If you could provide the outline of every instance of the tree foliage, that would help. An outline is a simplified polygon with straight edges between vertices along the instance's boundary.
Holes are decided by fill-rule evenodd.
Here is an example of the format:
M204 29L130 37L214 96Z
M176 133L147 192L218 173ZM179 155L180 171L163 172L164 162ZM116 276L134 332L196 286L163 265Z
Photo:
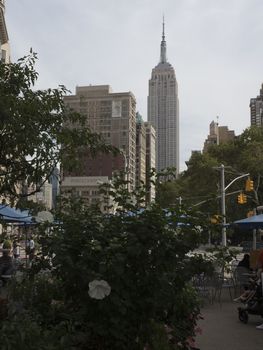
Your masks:
M231 185L226 194L227 220L228 222L245 217L248 211L261 204L263 200L263 185L261 180L263 172L262 163L263 165L263 128L259 127L252 127L247 129L239 136L230 142L218 145L211 145L205 153L193 153L190 159L187 163L188 168L180 176L176 181L162 186L168 188L168 195L164 197L164 191L162 194L163 198L162 203L163 207L168 203L175 202L177 197L181 197L183 202L191 206L197 205L199 209L211 215L220 214L220 195L221 181L219 168L221 164L225 164L225 185L229 184L232 180L242 174L249 173L251 178L254 182L254 191L246 193L248 201L245 205L238 205L237 201L237 197L239 190L245 192L245 184L246 178L239 180Z
M200 244L205 219L196 212L185 211L178 207L165 211L157 203L142 211L139 198L141 194L124 194L122 181L118 179L108 191L115 193L116 203L123 203L115 215L104 214L96 207L87 207L81 200L65 199L57 218L61 224L51 227L47 234L47 226L43 227L38 239L41 245L41 251L30 272L20 285L16 285L11 294L12 304L20 305L8 319L2 323L0 331L0 340L7 336L9 324L25 318L29 324L27 330L22 327L26 339L30 338L29 334L37 329L37 333L41 335L41 340L34 340L33 346L49 350L49 345L56 344L58 349L133 349L142 349L146 346L150 349L189 349L188 338L195 335L195 326L199 315L198 298L190 282L193 275L200 272L200 268L188 254ZM106 281L111 288L110 294L101 300L93 299L89 293L91 281Z
M99 151L107 152L114 149L104 144L100 136L90 131L85 125L85 119L78 114L67 110L63 101L63 96L68 92L63 85L56 89L34 90L34 86L38 77L34 67L37 55L32 52L27 56L19 59L17 63L6 64L0 63L0 191L1 195L13 199L24 195L21 187L35 185L34 189L37 191L49 177L54 169L64 157L64 166L76 166L77 155L81 147L88 148L92 154Z

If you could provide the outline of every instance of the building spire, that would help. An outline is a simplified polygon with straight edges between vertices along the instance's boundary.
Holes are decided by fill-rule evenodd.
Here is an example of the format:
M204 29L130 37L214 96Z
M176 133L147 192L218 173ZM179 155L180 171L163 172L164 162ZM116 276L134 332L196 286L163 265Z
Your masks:
M165 33L165 28L164 15L163 17L163 21L162 28L163 26L162 34L161 49L160 62L163 63L167 62L166 52L166 48Z

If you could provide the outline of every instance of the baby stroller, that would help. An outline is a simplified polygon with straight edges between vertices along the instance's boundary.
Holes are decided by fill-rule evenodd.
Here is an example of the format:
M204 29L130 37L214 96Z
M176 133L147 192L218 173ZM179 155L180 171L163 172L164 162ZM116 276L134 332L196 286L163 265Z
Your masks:
M253 287L252 291L254 290L254 293L252 292L252 296L248 298L249 299L243 301L243 306L239 307L238 308L238 314L239 320L245 324L247 323L249 318L248 314L257 315L263 317L263 305L262 286L262 282L255 282L255 284L251 287Z

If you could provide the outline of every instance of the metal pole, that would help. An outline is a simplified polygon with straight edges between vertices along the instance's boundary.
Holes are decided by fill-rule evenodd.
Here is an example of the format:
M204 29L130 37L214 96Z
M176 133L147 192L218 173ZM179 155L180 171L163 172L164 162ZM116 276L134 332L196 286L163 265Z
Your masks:
M255 250L256 250L257 246L256 248L257 244L257 229L253 229L253 238L252 249ZM254 207L254 209L253 211L255 216L257 213L257 211Z
M27 226L25 226L25 233L26 237L25 248L25 256L26 263L25 265L27 269L28 267L28 261L27 246L28 242L26 241L28 241L28 237Z
M181 210L182 201L182 199L181 195L178 199L179 201L179 206Z
M211 232L212 231L208 230L208 246L211 247Z
M257 229L253 229L253 242L252 246L253 250L256 250L257 248Z
M224 166L222 163L220 168L221 172L221 211L223 220L222 225L223 223L222 230L222 246L226 246L227 245L226 238L226 215L225 196L225 181Z
M248 174L244 174L237 177L233 180L225 187L225 171L224 173L225 168L223 164L220 164L222 165L218 168L217 166L216 169L220 169L221 179L221 211L223 220L222 225L222 246L226 246L227 245L226 236L226 204L225 206L226 191L233 183L240 179L244 177L249 176L249 172Z

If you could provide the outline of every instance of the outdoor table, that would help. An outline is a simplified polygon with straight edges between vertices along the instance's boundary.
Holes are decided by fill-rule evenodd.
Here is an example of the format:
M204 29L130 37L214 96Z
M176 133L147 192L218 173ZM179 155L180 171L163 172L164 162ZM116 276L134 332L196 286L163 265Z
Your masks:
M12 278L12 275L1 275L2 280L3 279L7 279L5 280L10 279Z
M250 277L256 277L256 273L243 273L242 275Z

